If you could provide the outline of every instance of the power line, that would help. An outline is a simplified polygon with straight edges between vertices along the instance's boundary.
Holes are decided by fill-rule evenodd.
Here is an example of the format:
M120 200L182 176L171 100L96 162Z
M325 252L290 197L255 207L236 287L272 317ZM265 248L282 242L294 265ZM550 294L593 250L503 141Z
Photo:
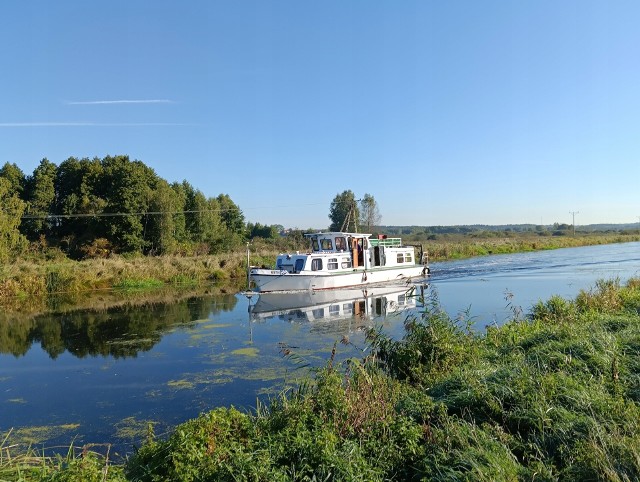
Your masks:
M171 212L159 211L137 212L101 213L93 213L71 214L56 214L34 215L26 215L22 216L22 219L47 219L70 218L106 217L135 216L147 215L178 214L196 213L232 211L231 207L230 209L202 210L179 211Z

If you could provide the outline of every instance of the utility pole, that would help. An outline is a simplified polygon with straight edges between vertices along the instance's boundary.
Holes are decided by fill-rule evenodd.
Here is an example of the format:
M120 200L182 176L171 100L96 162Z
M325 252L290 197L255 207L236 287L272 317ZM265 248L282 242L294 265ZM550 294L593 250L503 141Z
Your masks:
M573 222L573 236L575 236L575 215L580 213L577 211L575 212L570 212L571 216L572 214Z

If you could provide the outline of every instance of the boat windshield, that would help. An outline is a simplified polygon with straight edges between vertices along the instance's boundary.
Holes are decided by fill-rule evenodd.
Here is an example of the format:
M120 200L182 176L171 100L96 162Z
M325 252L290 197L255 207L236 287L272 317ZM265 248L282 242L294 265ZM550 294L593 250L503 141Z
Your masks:
M325 238L320 241L322 249L322 250L327 251L331 251L333 250L333 246L332 241L333 240Z

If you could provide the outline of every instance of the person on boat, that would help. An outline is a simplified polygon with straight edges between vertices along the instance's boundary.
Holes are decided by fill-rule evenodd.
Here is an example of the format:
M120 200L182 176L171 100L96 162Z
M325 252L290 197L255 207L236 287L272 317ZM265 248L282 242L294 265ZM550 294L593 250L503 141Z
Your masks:
M363 254L362 239L359 239L357 243L357 255L358 263L357 261L358 266L363 266Z

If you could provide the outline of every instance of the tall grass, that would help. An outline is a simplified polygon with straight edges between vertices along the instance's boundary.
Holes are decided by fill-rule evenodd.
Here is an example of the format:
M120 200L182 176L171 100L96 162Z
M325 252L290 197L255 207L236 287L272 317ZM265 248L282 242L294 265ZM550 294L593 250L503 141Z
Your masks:
M61 294L70 294L116 288L125 289L150 289L165 285L184 286L195 286L209 284L213 282L228 279L244 280L246 276L246 253L230 253L226 255L218 255L191 257L136 257L132 258L116 257L106 259L77 261L67 260L41 264L30 262L19 263L9 266L3 266L0 272L0 304L16 298L22 299Z
M38 481L75 482L125 482L125 478L122 465L113 465L109 455L110 447L109 443L102 446L90 444L78 449L70 445L66 455L49 456L30 447L23 448L16 444L8 444L11 434L9 430L0 443L0 482L34 482ZM95 449L103 449L101 453Z

